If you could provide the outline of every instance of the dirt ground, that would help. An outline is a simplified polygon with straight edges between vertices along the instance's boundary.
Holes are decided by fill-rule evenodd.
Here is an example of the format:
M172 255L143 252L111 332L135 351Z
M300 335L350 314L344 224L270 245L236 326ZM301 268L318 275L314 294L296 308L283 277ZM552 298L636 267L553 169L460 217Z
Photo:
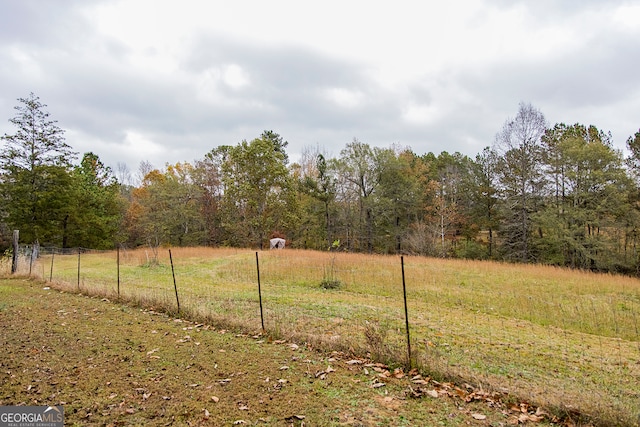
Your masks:
M508 407L494 396L435 382L414 372L406 373L355 356L336 353L326 354L303 345L272 340L258 334L240 334L97 298L60 292L34 280L0 280L0 405L64 405L65 425L144 426L253 425L282 426L406 426L511 425L534 421L548 424L543 413L536 415L526 407Z

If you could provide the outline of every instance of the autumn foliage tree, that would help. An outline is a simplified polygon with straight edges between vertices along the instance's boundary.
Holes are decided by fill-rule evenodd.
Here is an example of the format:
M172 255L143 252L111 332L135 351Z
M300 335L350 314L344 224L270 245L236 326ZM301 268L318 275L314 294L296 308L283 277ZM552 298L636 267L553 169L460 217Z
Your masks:
M197 246L203 244L205 233L204 219L201 213L202 188L194 180L194 167L188 163L177 163L173 165L168 165L164 171L153 169L145 175L141 186L133 191L132 198L127 215L127 221L130 227L131 236L136 238L135 244L146 244L153 248L163 244L182 246L187 245Z
M614 148L612 135L593 126L557 124L549 128L541 111L527 103L520 104L516 116L507 120L497 134L492 147L487 147L473 159L457 152L415 154L408 146L373 147L354 138L334 157L319 148L305 151L297 163L289 165L288 142L270 129L249 141L214 147L200 161L169 164L159 170L147 162L141 162L135 187L127 168L118 167L119 182L95 153L86 153L78 165L72 164L75 154L64 140L64 132L49 116L39 98L31 94L16 107L16 115L10 121L17 131L3 136L0 154L0 230L20 229L23 242L38 240L43 244L108 248L115 243L133 247L147 245L156 249L161 245L221 245L262 248L271 236L285 236L290 247L383 253L408 253L425 255L543 263L585 269L631 273L640 271L640 131L627 139L628 158Z

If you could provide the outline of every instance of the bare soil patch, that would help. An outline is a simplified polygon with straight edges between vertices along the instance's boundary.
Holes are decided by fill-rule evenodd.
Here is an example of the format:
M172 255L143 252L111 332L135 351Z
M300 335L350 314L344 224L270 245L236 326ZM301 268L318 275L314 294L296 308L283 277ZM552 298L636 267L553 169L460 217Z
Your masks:
M258 334L239 334L98 298L61 292L36 281L14 279L0 281L0 349L0 405L64 405L66 425L145 426L193 425L340 426L511 425L534 421L541 425L550 424L548 416L525 406L505 403L492 394L441 383L342 353L323 353L304 345L272 340Z

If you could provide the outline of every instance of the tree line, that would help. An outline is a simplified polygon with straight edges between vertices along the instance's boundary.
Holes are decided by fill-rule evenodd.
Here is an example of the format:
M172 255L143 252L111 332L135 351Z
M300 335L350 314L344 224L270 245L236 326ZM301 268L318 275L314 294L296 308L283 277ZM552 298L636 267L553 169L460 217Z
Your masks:
M318 147L305 149L299 161L290 163L286 150L289 143L274 131L265 131L253 140L215 147L201 159L156 168L147 162L141 162L136 183L125 166L119 163L117 172L104 165L95 153L85 153L75 165L77 155L65 141L64 132L50 116L36 95L18 99L15 116L9 120L17 132L3 135L0 156L0 189L2 199L0 233L5 247L13 229L20 229L22 241L58 246L109 249L117 245L135 246L148 245L263 247L270 237L285 237L290 246L309 249L408 254L546 264L637 275L640 265L637 249L640 225L640 131L628 139L629 158L613 147L611 134L590 125L559 123L549 127L543 114L530 104L521 103L515 117L506 121L491 144L473 158L459 153L417 154L408 147L393 145L388 148L373 147L354 138L333 158Z

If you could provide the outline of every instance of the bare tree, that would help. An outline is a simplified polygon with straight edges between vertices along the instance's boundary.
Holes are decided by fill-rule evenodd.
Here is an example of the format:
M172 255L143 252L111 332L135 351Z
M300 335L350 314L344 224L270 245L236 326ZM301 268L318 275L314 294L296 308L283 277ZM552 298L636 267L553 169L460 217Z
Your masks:
M124 186L129 186L133 185L133 176L126 163L118 162L116 166L116 178L119 183Z
M138 170L136 177L137 181L138 181L137 184L140 185L144 182L145 178L149 173L155 169L152 163L148 161L141 161L139 165Z
M544 189L543 150L541 140L547 128L546 118L538 109L527 103L520 103L517 117L506 121L501 131L496 135L494 148L500 157L499 168L501 185L504 201L502 240L505 256L527 262L533 258L530 251L531 229L531 216L536 210L536 204Z

